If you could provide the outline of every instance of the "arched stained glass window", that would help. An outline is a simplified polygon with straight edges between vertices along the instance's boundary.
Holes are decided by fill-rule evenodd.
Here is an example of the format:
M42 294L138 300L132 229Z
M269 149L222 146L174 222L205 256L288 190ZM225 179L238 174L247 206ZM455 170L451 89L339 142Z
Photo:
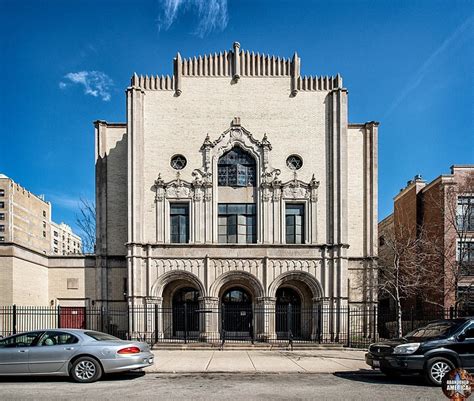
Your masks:
M240 187L255 186L255 177L256 163L254 158L247 152L237 146L233 148L220 157L218 164L218 185L223 186Z

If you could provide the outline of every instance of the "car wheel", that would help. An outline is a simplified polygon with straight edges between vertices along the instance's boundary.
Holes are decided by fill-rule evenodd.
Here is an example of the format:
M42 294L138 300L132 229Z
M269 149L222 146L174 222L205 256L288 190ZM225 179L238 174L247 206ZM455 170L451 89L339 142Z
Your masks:
M426 377L429 383L436 386L441 386L443 377L447 373L455 367L453 363L449 360L445 358L440 357L436 357L431 359L427 361L426 368Z
M93 358L89 357L81 357L74 361L71 367L70 374L73 380L80 383L91 383L99 380L102 375L102 368L98 361Z

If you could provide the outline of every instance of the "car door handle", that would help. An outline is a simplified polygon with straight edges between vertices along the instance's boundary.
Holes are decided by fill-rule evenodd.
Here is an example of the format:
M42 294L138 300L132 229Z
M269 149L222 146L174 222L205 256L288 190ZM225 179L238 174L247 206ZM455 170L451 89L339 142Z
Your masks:
M75 348L73 347L65 347L65 350L72 350Z
M28 352L28 350L20 350L17 352L24 353Z

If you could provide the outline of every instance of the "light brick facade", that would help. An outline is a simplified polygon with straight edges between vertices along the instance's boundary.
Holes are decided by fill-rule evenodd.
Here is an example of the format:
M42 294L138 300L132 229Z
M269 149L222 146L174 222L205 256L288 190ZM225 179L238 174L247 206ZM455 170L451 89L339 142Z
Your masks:
M291 287L300 293L303 304L308 306L327 305L337 309L349 305L372 306L377 296L365 283L373 276L377 254L377 123L352 124L348 122L347 90L343 87L341 77L300 77L300 59L296 53L290 60L244 52L236 42L231 51L216 55L184 59L178 54L174 61L174 75L170 77L133 77L127 92L127 123L96 122L97 254L97 295L102 301L123 302L122 283L127 280L127 298L130 305L170 305L174 292L182 286L198 289L202 307L218 306L226 289L236 286L248 292L254 305L274 305L278 288ZM256 209L256 242L245 244L219 244L218 209L223 204L252 203ZM255 159L256 185L244 188L218 186L218 162L223 153L238 147ZM184 244L171 243L170 206L177 202L189 206L189 242ZM295 203L304 205L304 243L286 244L285 206ZM186 167L178 171L172 168L170 161L174 155L183 155L187 161ZM290 155L298 155L303 161L302 167L296 171L289 168L285 162Z
M81 240L65 223L57 224L51 220L51 204L39 196L35 195L3 174L0 177L0 305L21 305L40 306L72 304L79 306L89 305L95 298L95 268L94 258L81 256ZM70 258L59 258L54 255L75 254L79 256ZM67 280L76 283L73 288L67 288Z

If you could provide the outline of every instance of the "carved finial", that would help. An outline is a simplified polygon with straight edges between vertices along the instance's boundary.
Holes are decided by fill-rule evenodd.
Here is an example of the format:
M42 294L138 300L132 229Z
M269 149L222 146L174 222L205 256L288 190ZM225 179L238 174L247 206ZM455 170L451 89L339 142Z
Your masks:
M179 186L181 185L181 179L180 175L181 175L179 171L176 174L176 185Z
M210 139L210 138L209 134L207 134L202 146L201 145L201 150L202 150L213 147L213 145Z
M309 183L309 187L312 188L318 188L320 183L320 182L315 179L315 174L313 173L312 177Z
M234 118L231 123L231 126L239 126L241 125L240 118L241 117L234 117Z
M295 170L293 173L293 177L294 185L296 186L298 184L297 173Z
M270 150L272 149L271 144L269 141L266 133L264 133L264 136L262 140L262 146L265 147L269 148Z
M163 187L164 187L165 184L164 181L161 176L161 173L159 173L157 177L157 178L154 183L156 188Z

